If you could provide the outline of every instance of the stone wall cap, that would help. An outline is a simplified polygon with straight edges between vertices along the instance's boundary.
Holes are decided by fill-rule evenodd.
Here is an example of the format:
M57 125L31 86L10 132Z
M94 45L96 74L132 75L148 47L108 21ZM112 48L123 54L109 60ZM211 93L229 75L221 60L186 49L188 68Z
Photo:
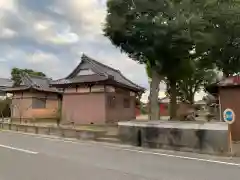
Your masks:
M118 125L121 126L126 126L143 127L147 127L166 128L187 129L191 129L208 130L228 130L228 124L227 124L224 122L181 122L159 121L147 121L143 122L135 121L130 121L126 122L119 122Z

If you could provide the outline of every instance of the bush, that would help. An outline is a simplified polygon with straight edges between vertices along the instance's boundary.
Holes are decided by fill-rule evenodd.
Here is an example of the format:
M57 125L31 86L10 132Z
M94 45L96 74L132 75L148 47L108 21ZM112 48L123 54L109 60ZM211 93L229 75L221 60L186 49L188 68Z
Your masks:
M0 100L0 117L10 117L11 115L11 110L10 106L11 102L10 99L6 99L4 100Z

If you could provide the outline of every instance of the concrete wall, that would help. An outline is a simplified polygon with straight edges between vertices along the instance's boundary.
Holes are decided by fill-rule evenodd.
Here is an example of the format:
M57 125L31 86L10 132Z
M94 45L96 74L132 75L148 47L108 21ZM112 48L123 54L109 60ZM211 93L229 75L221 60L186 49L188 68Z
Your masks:
M140 122L119 122L119 136L122 142L128 144L152 148L160 148L174 150L188 151L204 153L213 154L225 154L229 153L228 134L228 126L224 123L198 123L176 122L161 122L157 121L156 123L152 122L146 122L148 123Z
M219 92L220 97L221 111L221 117L223 121L223 111L228 108L232 109L235 113L235 117L236 117L234 124L231 125L232 137L234 141L240 141L240 104L240 87L237 87L233 88L220 88L220 94Z
M44 118L49 119L55 118L57 117L58 105L59 102L57 94L47 93L40 93L34 92L36 93L30 92L17 92L19 93L14 93L12 99L12 103L11 108L12 112L12 118L15 119L19 119L20 117L23 119L31 119ZM32 98L34 97L45 97L47 98L46 103L46 108L42 109L32 109Z

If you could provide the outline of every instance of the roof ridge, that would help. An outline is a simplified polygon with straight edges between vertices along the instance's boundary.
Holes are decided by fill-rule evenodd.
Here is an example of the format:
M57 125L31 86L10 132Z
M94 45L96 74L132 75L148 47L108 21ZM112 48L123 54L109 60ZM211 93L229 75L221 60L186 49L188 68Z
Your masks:
M30 75L24 72L23 72L20 74L21 80L24 84L24 85L28 87L32 87L33 85L33 83L29 76Z
M48 77L44 76L46 77L37 75L32 74L28 74L29 77L32 77L42 79L50 80L53 79Z
M101 66L103 66L117 72L120 72L120 70L116 69L111 67L96 60L84 54L83 53L83 57L85 57L89 60Z
M90 63L90 65L94 66L93 69L95 69L97 72L96 73L101 76L103 73L105 77L106 75L107 77L107 74L100 71L99 73L99 71L95 64L97 63L94 64L93 60L89 57L87 55L83 54L81 58L81 61L80 62L70 74L64 78L61 79L66 79L73 78L71 77L76 75L73 75L77 73L75 72L78 72L80 67L84 61L88 61L86 62ZM51 80L52 82L52 79Z
M101 77L102 73L103 75L109 77L109 76L106 72L102 72L101 70L98 69L100 68L96 67L102 63L98 64L96 63L98 62L89 57L84 54L83 53L82 60L82 61L86 60L87 62L94 66L94 68L98 71L97 75L98 73Z
M91 61L90 62L94 63L98 65L106 67L118 73L119 73L119 75L127 81L134 85L134 86L138 87L142 89L146 89L136 84L132 81L124 76L121 71L113 68L98 61L94 60L94 59L87 56L88 55L83 54L83 58L84 57L87 59L85 60L90 60L87 62Z

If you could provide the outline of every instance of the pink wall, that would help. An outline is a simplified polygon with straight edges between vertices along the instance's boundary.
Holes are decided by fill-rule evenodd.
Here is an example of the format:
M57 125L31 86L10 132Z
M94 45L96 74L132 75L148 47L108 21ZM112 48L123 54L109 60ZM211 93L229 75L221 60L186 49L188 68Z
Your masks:
M106 116L105 109L105 94L103 93L88 93L78 94L74 93L72 94L64 94L63 96L62 109L62 116L63 122L74 122L77 124L88 124L92 123L97 124L101 124L105 123Z
M55 118L57 117L58 107L58 103L57 94L50 94L40 93L34 92L36 93L24 92L17 92L19 93L14 93L13 96L11 108L12 112L12 118L19 119L20 117L24 119L46 118L46 119L51 118ZM32 98L35 97L47 97L46 104L46 108L42 109L32 109Z
M62 121L66 123L73 122L77 124L88 124L92 123L97 124L111 123L121 121L132 120L136 118L135 109L135 94L130 93L130 91L121 89L119 88L109 87L105 89L104 86L96 85L91 88L91 93L89 88L84 87L72 88L65 89L65 93L63 94L62 109ZM116 99L115 106L113 107L109 106L108 100L108 96L115 97ZM125 109L124 105L124 98L130 99L130 107Z
M133 120L136 118L135 109L135 97L130 97L130 96L126 94L114 93L107 93L106 96L115 96L116 100L116 103L115 107L109 107L107 103L106 104L106 121L111 123L112 122L125 121L129 120ZM130 99L130 106L129 108L125 108L123 104L123 102L124 98Z

